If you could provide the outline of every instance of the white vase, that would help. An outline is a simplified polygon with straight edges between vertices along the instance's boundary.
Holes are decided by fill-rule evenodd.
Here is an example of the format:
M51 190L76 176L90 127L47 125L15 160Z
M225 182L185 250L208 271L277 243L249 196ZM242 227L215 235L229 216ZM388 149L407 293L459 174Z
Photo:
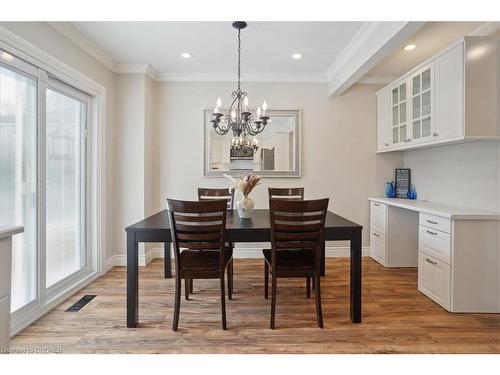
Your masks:
M236 205L237 211L240 218L245 219L251 218L252 213L254 208L254 203L252 199L247 196L249 195L244 195L241 199L237 200Z

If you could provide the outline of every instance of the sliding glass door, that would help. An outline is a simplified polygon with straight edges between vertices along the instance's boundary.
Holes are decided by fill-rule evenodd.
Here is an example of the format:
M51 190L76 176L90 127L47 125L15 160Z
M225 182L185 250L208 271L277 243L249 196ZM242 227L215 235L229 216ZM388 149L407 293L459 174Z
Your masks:
M12 276L11 307L12 311L32 305L37 299L37 193L37 82L35 77L16 69L0 64L0 225L24 225L24 233L13 237Z
M86 255L85 190L85 128L88 104L85 95L57 81L49 81L46 97L46 154L45 163L46 209L46 287L50 288L85 269L87 264Z
M13 237L12 282L12 301L13 323L20 322L29 318L82 281L93 271L91 254L87 246L89 236L88 167L87 159L90 153L87 141L87 124L91 115L91 97L85 93L56 79L42 70L0 50L0 225L22 225L25 229L24 233Z

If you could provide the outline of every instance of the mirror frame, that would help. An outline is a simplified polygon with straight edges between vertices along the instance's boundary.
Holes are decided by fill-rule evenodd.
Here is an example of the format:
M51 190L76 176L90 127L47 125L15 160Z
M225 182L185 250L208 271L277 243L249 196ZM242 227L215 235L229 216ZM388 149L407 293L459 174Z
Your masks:
M296 130L295 131L295 139L294 160L295 169L291 171L255 171L260 177L281 178L301 178L301 110L267 110L268 117L294 117ZM213 125L209 122L213 111L214 110L206 109L203 111L204 141L204 159L203 163L204 177L223 177L224 174L235 176L241 175L243 171L214 171L210 170L210 127ZM268 126L272 126L271 122Z

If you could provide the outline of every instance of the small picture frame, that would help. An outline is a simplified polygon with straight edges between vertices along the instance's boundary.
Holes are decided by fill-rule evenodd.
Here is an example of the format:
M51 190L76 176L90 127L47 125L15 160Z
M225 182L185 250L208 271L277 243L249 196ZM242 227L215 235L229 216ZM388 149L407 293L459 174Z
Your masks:
M410 169L404 168L395 169L395 184L396 198L407 198L407 193L410 188L411 180L411 173Z

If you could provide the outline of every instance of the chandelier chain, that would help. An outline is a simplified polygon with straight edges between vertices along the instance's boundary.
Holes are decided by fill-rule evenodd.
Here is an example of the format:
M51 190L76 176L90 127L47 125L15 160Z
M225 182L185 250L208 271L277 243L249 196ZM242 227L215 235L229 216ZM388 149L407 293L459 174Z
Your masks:
M240 73L241 69L241 62L240 64L241 56L241 39L240 35L241 31L242 30L238 29L238 91L240 91L241 90L240 85L241 77Z

